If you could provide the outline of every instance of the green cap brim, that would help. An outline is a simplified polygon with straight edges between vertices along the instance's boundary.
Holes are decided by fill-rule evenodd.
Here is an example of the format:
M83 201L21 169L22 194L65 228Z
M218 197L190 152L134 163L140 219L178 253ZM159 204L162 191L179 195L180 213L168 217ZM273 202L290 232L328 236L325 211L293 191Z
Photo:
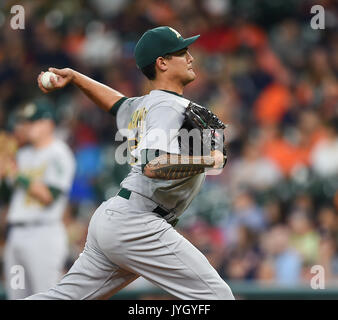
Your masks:
M173 53L177 51L181 50L189 46L197 40L200 36L201 35L197 35L189 38L184 39L184 41L177 47L170 52L168 52L168 54Z

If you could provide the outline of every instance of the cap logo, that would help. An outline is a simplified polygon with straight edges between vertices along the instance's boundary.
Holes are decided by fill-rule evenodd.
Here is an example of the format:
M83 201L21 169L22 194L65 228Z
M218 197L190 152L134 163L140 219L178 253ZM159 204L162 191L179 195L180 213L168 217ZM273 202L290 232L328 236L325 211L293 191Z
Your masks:
M23 115L27 117L30 117L34 114L36 110L36 106L33 104L31 103L27 105L26 106L23 111Z
M182 38L181 34L177 31L174 29L170 27L168 28L174 33L176 33L174 34L178 37L176 38L180 38L181 37Z

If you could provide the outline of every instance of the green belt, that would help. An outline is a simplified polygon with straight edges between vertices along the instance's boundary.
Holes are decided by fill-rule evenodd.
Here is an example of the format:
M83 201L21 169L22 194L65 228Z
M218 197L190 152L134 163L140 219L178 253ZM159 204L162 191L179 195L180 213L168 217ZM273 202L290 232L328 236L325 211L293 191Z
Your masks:
M123 188L118 192L118 194L117 195L128 200L129 200L130 196L132 192L130 190ZM163 217L163 218L169 214L171 213L165 210L159 206L157 206L152 212L156 213ZM173 221L169 222L167 223L169 223L174 227L177 223L179 219L177 218L176 217Z

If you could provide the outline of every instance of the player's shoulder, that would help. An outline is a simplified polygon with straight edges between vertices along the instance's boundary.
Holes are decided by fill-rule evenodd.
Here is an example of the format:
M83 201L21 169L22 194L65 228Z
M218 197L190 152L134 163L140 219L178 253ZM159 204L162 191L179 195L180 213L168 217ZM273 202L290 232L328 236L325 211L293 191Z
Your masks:
M152 90L147 96L147 101L149 101L149 108L167 108L171 109L172 108L180 112L184 112L190 101L182 96L174 92L163 90Z
M55 138L51 146L50 150L51 154L68 157L70 158L74 158L73 152L69 145L66 142L59 138Z
M18 157L23 157L31 155L31 154L34 153L34 149L35 150L33 146L29 144L24 146L23 146L18 149L17 154Z
M173 107L177 107L186 108L191 101L180 95L170 91L164 90L158 90L156 89L151 91L147 94L141 96L131 97L123 97L122 100L121 105L126 104L136 107L145 107L148 109L153 108L159 106Z

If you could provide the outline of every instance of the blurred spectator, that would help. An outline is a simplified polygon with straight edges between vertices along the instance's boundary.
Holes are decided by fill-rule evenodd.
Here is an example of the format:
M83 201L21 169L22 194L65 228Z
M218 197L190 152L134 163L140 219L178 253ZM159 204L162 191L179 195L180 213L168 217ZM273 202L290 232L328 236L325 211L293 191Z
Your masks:
M291 206L293 211L298 211L305 212L309 219L311 218L310 214L313 214L314 210L314 205L313 200L310 195L309 195L306 193L298 193L291 202L290 205ZM315 223L315 221L312 222Z
M261 253L257 243L258 235L256 232L245 226L239 226L237 231L238 237L236 245L228 245L227 247L222 265L217 268L220 273L220 275L226 279L245 280L250 280L254 279L261 260Z
M311 160L312 166L314 170L319 176L324 177L328 177L338 175L338 117L329 122L327 129L327 135L326 139L322 141L316 146L311 154Z
M338 284L338 258L337 237L329 236L323 236L320 242L319 251L319 258L318 263L324 268L325 272L325 280L328 285L332 286Z
M297 166L303 162L303 157L297 152L297 148L290 142L282 136L282 132L274 125L261 126L260 136L260 140L262 145L262 152L264 156L272 160L276 164L285 177L291 176L293 171Z
M260 146L257 141L246 142L243 148L241 156L237 161L235 161L231 168L230 177L231 188L234 193L242 188L247 188L259 191L264 191L278 183L278 182L281 177L281 173L276 165L269 159L262 156Z
M274 262L272 258L266 258L262 259L259 265L258 269L256 273L256 279L260 282L266 284L274 284L275 282L275 278L276 278Z
M121 53L121 46L120 41L117 34L111 31L105 30L105 27L103 23L97 21L93 21L87 26L86 31L86 36L80 56L84 63L90 65L94 67L104 67L108 65L114 64L116 60L120 57Z
M314 265L318 261L318 257L320 238L319 233L315 230L313 221L311 219L310 214L304 211L297 209L292 211L288 217L288 224L291 230L290 235L290 242L291 246L295 248L300 254L305 264L310 265Z
M230 246L235 246L239 243L240 239L240 231L242 226L246 227L255 232L263 231L265 226L264 215L263 211L257 204L253 196L250 192L246 190L242 190L234 197L234 201L229 216L224 219L221 223L222 228L223 227L225 238L226 243Z
M277 124L280 123L283 117L289 109L291 105L291 94L287 87L281 84L273 83L268 86L261 92L256 101L254 106L255 110L255 115L258 121L263 125Z
M331 206L323 206L319 208L318 213L317 221L318 225L318 229L321 235L324 236L331 236L338 241L338 217L337 213L333 207Z
M290 239L290 232L289 228L284 225L276 225L267 233L263 237L263 246L267 255L272 263L274 276L276 283L283 285L297 285L301 280L302 263L302 259L300 255L296 250L291 247L289 237Z
M272 48L276 51L283 62L287 65L297 70L301 70L304 66L305 63L304 56L306 49L308 49L308 43L304 41L300 41L303 37L301 27L296 19L287 19L280 23L277 27L272 30L270 37L271 44Z
M201 221L197 221L190 226L182 230L186 238L188 238L206 257L213 266L218 269L222 261L223 253L225 245L224 238L221 229L215 226L212 226L200 220Z
M269 199L265 204L263 209L264 213L264 219L266 222L268 228L270 228L276 225L280 224L284 222L283 219L281 204L277 201L274 199Z

